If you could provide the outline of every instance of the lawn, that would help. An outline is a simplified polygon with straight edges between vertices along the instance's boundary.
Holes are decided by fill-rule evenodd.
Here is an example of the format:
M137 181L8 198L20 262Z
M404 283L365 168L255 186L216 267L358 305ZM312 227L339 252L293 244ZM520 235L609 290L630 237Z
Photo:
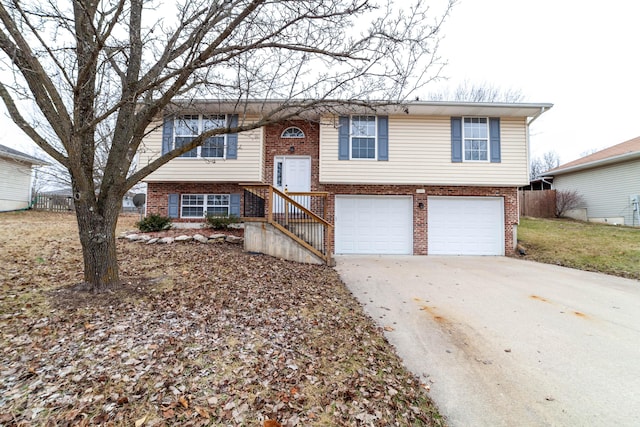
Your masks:
M600 272L613 275L635 279L640 279L640 228L625 227L576 221L565 219L544 219L527 217L521 219L518 229L518 239L520 243L526 250L526 259L584 270Z
M74 425L149 426L190 425L261 426L271 419L286 426L445 425L428 395L428 385L406 371L379 328L367 317L331 267L307 266L245 252L237 245L227 243L205 244L191 242L157 246L118 240L118 253L124 285L118 290L96 296L72 290L82 279L81 255L74 216L67 214L26 212L0 214L0 333L0 425ZM121 218L118 232L133 228L136 216Z

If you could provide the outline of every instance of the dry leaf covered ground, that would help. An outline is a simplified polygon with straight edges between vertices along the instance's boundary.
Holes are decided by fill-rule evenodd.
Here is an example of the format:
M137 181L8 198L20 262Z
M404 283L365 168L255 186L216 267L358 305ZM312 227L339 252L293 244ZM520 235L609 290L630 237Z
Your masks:
M287 426L444 425L421 382L405 370L390 345L340 281L334 269L322 266L307 266L243 252L237 245L187 243L167 245L150 245L118 241L118 251L124 285L120 290L95 296L72 290L72 285L82 280L81 256L74 216L67 214L26 212L0 214L0 325L2 345L0 352L0 425L98 425L131 426L200 425L261 426L270 419ZM118 231L133 228L135 216L121 218Z

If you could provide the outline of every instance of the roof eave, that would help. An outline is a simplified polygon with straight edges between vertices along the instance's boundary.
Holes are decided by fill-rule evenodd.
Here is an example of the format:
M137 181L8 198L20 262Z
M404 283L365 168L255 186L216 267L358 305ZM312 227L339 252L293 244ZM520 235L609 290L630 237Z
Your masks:
M550 103L505 103L471 102L431 101L410 101L398 103L381 100L376 101L342 100L324 100L310 108L318 113L330 111L337 113L366 113L410 115L457 116L463 115L478 116L519 117L536 117L554 106ZM292 104L292 108L296 108L295 104L297 100L246 100L240 103L234 100L209 99L174 100L174 105L181 104L194 107L201 106L210 107L215 106L219 110L233 111L237 113L258 114L279 108L287 104ZM313 100L298 100L302 102L310 102Z
M546 171L544 175L547 176L554 176L594 168L627 161L635 159L640 157L640 151L636 151L615 156L590 162L559 169Z
M33 158L26 157L13 154L12 153L0 152L0 157L2 157L7 159L14 160L31 164L31 165L40 166L44 166L49 164L48 162L41 160Z

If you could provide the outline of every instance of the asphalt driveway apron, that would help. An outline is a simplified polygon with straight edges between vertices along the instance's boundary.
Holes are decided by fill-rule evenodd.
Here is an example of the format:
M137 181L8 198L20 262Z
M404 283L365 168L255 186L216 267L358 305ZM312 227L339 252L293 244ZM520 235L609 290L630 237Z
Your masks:
M430 394L452 426L640 426L640 282L632 280L503 257L338 256L336 269L347 286L381 327L406 364L430 389Z

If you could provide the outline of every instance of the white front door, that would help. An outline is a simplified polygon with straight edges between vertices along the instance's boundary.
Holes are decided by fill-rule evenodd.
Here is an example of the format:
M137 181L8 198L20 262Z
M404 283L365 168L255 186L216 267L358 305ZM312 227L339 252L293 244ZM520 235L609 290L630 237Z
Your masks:
M311 158L307 156L276 156L274 159L274 187L283 192L311 192ZM307 208L309 204L309 196L297 196L293 198ZM274 212L278 212L282 211L282 204L274 199Z

